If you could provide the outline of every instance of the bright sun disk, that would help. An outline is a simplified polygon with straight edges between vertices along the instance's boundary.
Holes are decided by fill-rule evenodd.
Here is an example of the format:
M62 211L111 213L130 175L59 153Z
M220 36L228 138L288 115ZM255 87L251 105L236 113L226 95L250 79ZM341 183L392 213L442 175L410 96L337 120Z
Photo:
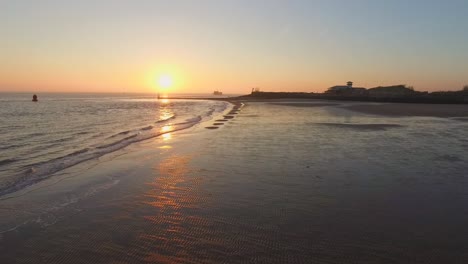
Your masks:
M160 88L166 89L171 87L173 83L171 76L167 75L161 75L158 80L158 84Z

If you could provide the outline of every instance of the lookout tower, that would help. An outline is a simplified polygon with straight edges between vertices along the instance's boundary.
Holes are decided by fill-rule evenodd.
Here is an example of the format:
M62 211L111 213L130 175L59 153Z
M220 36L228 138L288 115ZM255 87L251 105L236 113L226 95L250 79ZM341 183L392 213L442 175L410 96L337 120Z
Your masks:
M353 82L352 81L348 81L347 84L348 88L352 88L353 84Z

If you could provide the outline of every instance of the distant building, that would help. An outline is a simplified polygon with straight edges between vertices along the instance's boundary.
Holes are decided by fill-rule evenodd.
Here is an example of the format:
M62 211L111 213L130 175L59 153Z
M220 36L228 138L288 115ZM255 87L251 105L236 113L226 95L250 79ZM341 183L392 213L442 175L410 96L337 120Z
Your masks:
M335 92L346 91L350 89L352 89L353 82L349 81L348 80L347 85L341 85L330 87L327 92Z
M331 87L326 91L331 93L336 92L345 91L351 89L347 86L335 86Z
M356 87L357 88L352 88L351 93L354 95L366 95L368 94L368 90L366 88Z
M347 85L340 85L331 87L325 92L331 94L350 95L362 95L366 94L367 90L366 88L358 87L353 87L353 82L348 80Z

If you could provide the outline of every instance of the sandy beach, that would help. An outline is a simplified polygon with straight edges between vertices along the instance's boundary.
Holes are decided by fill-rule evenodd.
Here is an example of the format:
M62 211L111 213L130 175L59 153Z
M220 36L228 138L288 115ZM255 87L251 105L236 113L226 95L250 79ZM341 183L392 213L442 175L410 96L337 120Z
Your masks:
M410 116L443 117L468 117L468 104L431 104L409 103L366 103L343 101L324 100L304 99L275 99L267 100L255 99L254 102L263 102L278 105L300 107L317 107L332 106L341 107L349 110L367 114L400 117Z
M421 104L399 103L387 103L385 104L361 104L349 106L346 106L347 109L364 113L371 114L393 116L424 116L447 117L468 117L468 104L461 105L435 104Z
M310 107L303 103L291 106L294 102L285 101L279 104L264 102L249 102L195 127L132 145L111 155L70 168L55 177L0 201L1 218L0 251L3 263L465 263L468 258L468 240L466 207L468 182L464 174L468 169L466 131L467 123L449 119L431 118L401 118L364 115L356 111L372 114L392 112L387 105L345 106L332 104ZM407 105L398 107L400 113L419 115L432 111L427 106ZM447 117L459 112L462 107L455 106L444 112Z

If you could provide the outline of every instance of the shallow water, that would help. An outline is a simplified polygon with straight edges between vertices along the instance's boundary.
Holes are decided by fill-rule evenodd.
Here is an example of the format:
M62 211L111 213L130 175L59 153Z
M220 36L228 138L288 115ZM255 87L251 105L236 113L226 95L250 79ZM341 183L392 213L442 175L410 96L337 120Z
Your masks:
M228 104L219 101L183 100L157 100L154 95L132 94L43 94L36 103L30 101L29 95L23 94L1 94L0 101L0 196L16 191L45 179L54 173L88 160L93 159L122 148L130 144L176 130L184 129L209 118L215 113L224 111Z

